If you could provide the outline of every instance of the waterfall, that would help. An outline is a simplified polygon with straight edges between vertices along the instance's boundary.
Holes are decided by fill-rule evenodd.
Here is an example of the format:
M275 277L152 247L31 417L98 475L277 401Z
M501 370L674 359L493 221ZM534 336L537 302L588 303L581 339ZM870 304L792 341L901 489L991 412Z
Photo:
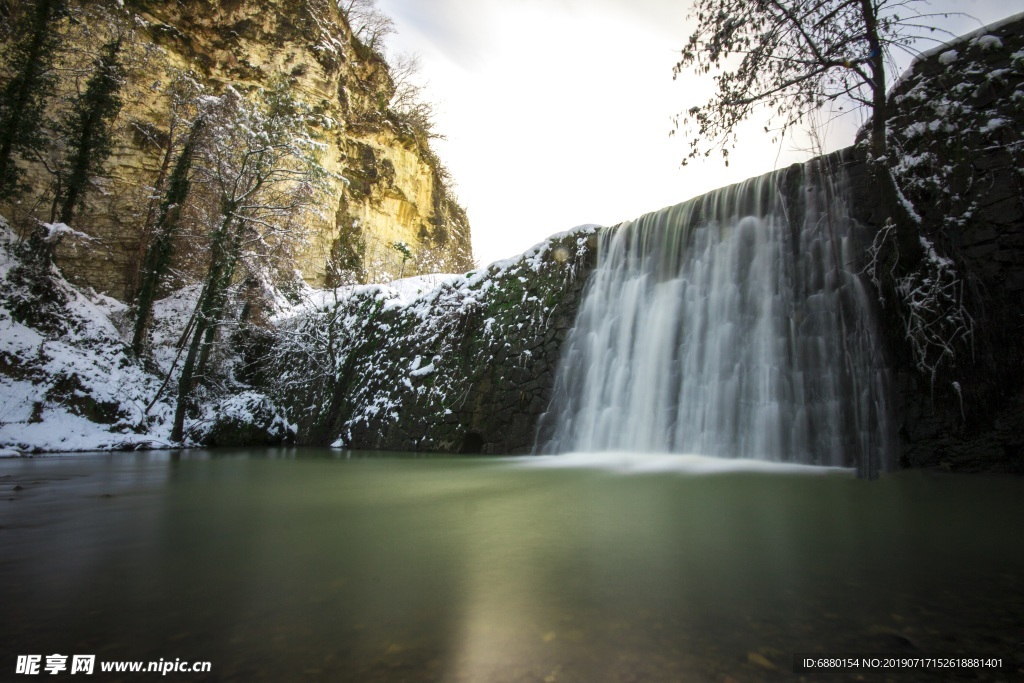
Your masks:
M870 474L891 466L893 437L886 396L886 373L872 317L871 295L858 275L863 247L857 250L845 185L813 163L752 179L603 231L599 237L598 264L585 290L574 328L563 349L550 406L538 425L537 451L549 453L611 451L693 454L853 467Z

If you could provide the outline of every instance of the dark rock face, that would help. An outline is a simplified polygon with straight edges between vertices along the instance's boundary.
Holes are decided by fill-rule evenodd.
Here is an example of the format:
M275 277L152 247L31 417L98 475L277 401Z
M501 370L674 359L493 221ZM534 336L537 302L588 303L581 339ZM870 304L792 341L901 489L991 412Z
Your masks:
M905 323L889 304L881 312L897 392L903 467L938 467L951 470L1024 473L1024 190L1024 139L1022 135L1024 92L1024 21L1019 20L970 35L920 61L894 88L890 138L894 152L894 171L904 193L917 208L922 220L922 234L940 257L950 259L960 276L959 298L973 322L971 334L950 345L951 354L935 373L922 372L907 339ZM872 196L862 160L850 166L854 197L862 222L877 230L886 220Z
M204 445L212 447L275 446L290 440L292 433L291 427L267 398L253 392L243 392L218 403L209 410L209 420L199 422L200 428L191 436Z
M494 264L485 272L467 274L409 304L399 304L388 289L367 287L332 306L326 306L286 325L268 359L271 395L279 396L298 427L298 443L319 444L337 443L349 448L482 454L517 454L531 451L538 417L547 409L562 344L573 325L581 293L596 257L595 228L586 228L553 238L515 260ZM287 339L319 338L327 342L312 350L307 344L288 345Z

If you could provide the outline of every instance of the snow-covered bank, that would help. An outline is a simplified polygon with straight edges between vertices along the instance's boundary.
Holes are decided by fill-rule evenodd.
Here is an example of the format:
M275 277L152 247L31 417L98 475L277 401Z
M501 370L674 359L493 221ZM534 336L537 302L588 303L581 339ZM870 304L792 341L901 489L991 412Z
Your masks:
M6 456L25 453L152 449L207 443L227 426L242 429L254 423L285 436L294 430L270 399L237 382L225 381L201 393L205 399L190 416L185 444L174 444L170 439L179 356L176 344L191 315L198 293L196 285L184 288L156 303L152 355L145 363L133 356L127 343L131 316L128 307L115 299L71 285L46 259L39 258L27 241L18 240L4 219L0 219L0 448Z
M180 445L240 445L293 440L300 421L315 419L329 400L317 390L336 386L348 363L388 363L380 343L399 331L368 310L402 322L407 340L427 348L452 331L452 323L476 313L487 300L500 300L508 289L528 307L537 307L539 299L526 293L525 282L553 264L565 271L570 254L564 244L584 243L597 226L585 226L553 237L519 256L470 273L416 276L384 284L340 287L329 291L303 287L286 298L274 295L266 324L260 327L229 322L221 328L214 373L197 391L195 404L186 421L185 444L173 444L170 438L181 355L179 341L192 316L199 293L198 285L186 286L155 303L150 355L143 361L134 357L128 345L132 312L123 302L71 285L53 266L33 254L2 220L0 230L0 448L7 458L22 453L170 448ZM353 387L344 423L366 427L396 420L402 400L392 389L422 398L425 391L444 401L449 383L431 375L443 371L426 350L401 359L399 387L370 383ZM504 333L509 320L496 328L494 316L482 321L488 339ZM379 367L368 370L383 377L395 369Z
M25 452L152 448L169 447L169 404L159 401L150 406L163 381L132 358L112 320L121 316L127 307L113 299L71 286L54 268L41 269L27 257L27 245L16 240L6 222L0 219L0 410L0 448Z

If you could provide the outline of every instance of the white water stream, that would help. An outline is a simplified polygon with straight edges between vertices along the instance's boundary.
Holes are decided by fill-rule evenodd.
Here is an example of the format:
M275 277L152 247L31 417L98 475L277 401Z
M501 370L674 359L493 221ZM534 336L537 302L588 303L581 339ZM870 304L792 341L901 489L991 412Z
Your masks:
M574 330L566 342L552 400L538 431L538 451L549 453L615 451L682 453L850 467L869 473L890 467L892 435L886 396L886 376L871 313L870 295L857 273L862 267L850 233L853 226L844 188L809 165L746 181L601 232L598 263L584 294Z

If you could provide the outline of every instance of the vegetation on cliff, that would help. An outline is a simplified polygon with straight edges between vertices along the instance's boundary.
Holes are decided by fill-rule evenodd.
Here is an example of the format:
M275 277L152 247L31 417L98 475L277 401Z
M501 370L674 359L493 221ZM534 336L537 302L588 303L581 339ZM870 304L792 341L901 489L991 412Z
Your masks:
M881 288L890 344L899 373L905 415L903 432L904 463L911 466L939 466L953 469L1024 471L1024 340L1020 334L1024 304L1024 146L1020 106L1024 99L1024 23L1018 15L936 48L921 56L896 84L890 94L894 110L889 122L890 165L903 193L920 214L918 238L926 256L909 266L878 211L866 211L872 224L883 226L874 244L875 277L890 278L892 289Z
M299 283L288 299L278 290L261 318L242 314L248 303L234 295L220 300L234 323L202 372L202 382L189 383L182 370L182 355L207 338L195 328L196 309L208 290L196 283L154 303L150 353L145 360L135 357L121 330L132 312L124 303L68 283L49 261L0 224L0 418L0 447L24 452L167 447L174 445L247 445L289 442L388 449L459 451L527 451L532 444L533 426L525 412L543 410L561 343L572 324L576 304L595 256L594 225L556 236L519 256L464 275L417 276L392 283L316 290ZM191 335L192 346L181 341L183 328Z
M9 26L7 34L6 82L0 93L0 200L7 200L23 192L22 180L25 172L16 163L17 158L29 157L42 151L44 147L41 125L47 100L52 96L55 85L53 61L59 47L59 34L53 29L56 22L66 11L65 0L42 0L30 11L25 11Z
M72 1L22 0L0 18L0 41L5 48L0 64L0 172L0 207L18 234L28 235L38 220L66 222L93 239L88 243L70 240L56 248L56 260L71 280L131 302L139 293L145 256L156 237L156 222L185 139L206 98L220 97L230 89L254 101L286 84L291 96L310 110L304 134L321 140L320 160L328 187L316 212L306 218L293 266L312 284L376 281L394 278L401 269L459 271L472 267L467 216L455 201L449 175L428 142L437 135L422 90L416 86L414 63L402 56L384 59L382 40L391 22L368 0L342 7L326 1L217 4L198 0L167 4L138 0L111 6ZM206 270L203 236L212 211L204 209L198 183L176 204L183 249L171 249L178 286ZM415 257L407 264L390 248L395 241L408 244Z
M232 330L264 327L281 305L295 305L307 282L337 286L433 270L465 270L472 266L466 213L453 201L450 177L428 143L437 134L421 89L415 85L415 61L397 59L393 76L383 55L383 39L393 26L372 0L212 4L206 2L158 3L136 0L109 6L74 1L28 0L11 4L0 19L0 41L9 47L0 63L0 152L0 200L9 219L3 236L12 277L5 285L10 323L62 338L66 330L46 317L59 318L69 299L97 297L93 289L124 298L131 305L111 311L135 358L139 392L148 393L155 372L161 379L132 428L182 442L194 440L185 425L202 414L205 397L245 394L245 385L232 379ZM153 415L176 394L172 434L150 429ZM20 348L11 350L10 367L34 368L13 375L44 373ZM190 301L190 315L166 317L160 298ZM127 353L112 337L104 340L115 356ZM172 336L172 360L163 357Z
M596 258L595 226L583 226L545 241L521 255L469 273L425 281L416 277L402 282L402 289L368 286L320 294L319 301L282 316L272 331L246 343L247 366L260 369L254 380L269 395L278 396L296 427L300 443L389 450L460 452L528 452L533 445L534 425L529 417L545 410L562 344L574 320L581 291Z
M954 44L938 47L920 58L892 89L893 112L887 123L891 171L908 203L915 208L919 223L917 237L925 255L919 261L908 261L893 240L893 223L885 224L872 248L875 259L871 273L885 296L893 297L917 369L933 382L941 378L946 383L968 380L971 372L957 365L969 365L976 350L975 325L984 315L984 300L995 293L984 294L964 274L975 270L959 252L963 236L983 218L980 211L999 186L1015 183L1005 172L1024 166L1024 139L1017 124L1024 95L1024 46L1019 35L1006 36L1007 44L998 36L1006 27L991 27ZM889 289L882 283L891 277Z

